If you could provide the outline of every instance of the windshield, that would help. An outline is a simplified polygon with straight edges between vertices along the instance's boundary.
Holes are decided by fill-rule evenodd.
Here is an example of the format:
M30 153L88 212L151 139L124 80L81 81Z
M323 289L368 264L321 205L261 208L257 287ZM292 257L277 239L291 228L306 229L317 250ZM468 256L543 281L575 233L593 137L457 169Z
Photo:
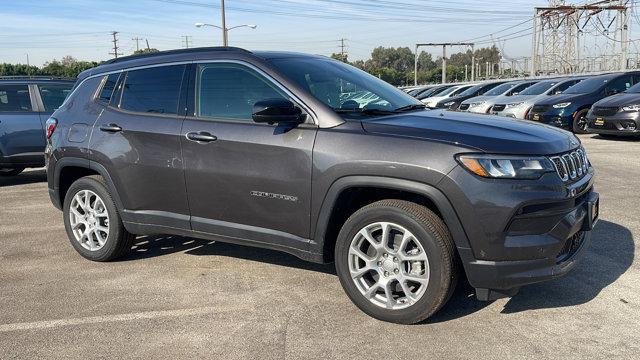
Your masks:
M539 95L544 93L559 82L555 81L544 81L533 85L529 87L520 93L520 95Z
M635 85L626 90L625 93L640 93L640 83L639 83Z
M399 108L415 105L422 105L421 102L391 85L365 72L354 67L335 60L318 58L282 58L269 60L278 70L300 86L308 90L315 98L336 110L354 111L359 110L373 110L394 111Z
M491 96L495 96L500 95L506 92L516 85L517 84L511 83L507 83L500 85L482 95Z
M598 90L607 83L610 79L610 77L595 77L593 78L586 79L573 86L569 88L562 93L567 94L579 94L590 93L594 92Z
M442 91L439 92L431 96L445 96L450 94L459 89L459 87L449 87L451 88L447 88Z

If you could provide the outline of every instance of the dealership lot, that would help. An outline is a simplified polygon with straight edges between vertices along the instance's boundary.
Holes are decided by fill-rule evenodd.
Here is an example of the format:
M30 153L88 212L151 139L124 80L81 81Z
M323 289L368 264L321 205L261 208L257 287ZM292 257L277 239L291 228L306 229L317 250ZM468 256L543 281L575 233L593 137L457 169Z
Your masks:
M640 183L640 140L611 140L589 135L581 137L597 173L596 188L601 194L601 217L585 260L566 278L523 288L517 297L488 303L476 302L467 286L461 286L446 307L422 325L404 326L380 322L361 313L343 293L331 265L311 265L284 253L173 236L138 237L135 251L121 262L93 263L81 258L69 245L60 214L48 201L44 170L28 171L16 178L0 178L0 358L126 357L169 358L183 357L364 358L524 358L534 356L545 358L640 358L640 263L636 258L640 225L638 206Z

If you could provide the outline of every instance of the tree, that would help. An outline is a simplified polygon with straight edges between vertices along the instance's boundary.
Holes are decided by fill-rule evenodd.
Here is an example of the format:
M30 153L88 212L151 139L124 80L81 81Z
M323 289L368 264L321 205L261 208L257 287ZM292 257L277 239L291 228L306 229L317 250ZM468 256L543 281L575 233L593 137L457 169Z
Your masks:
M367 68L386 68L401 72L407 72L413 70L414 64L414 55L408 47L391 48L377 47L371 52L371 58L367 63Z
M141 49L134 51L134 55L137 55L149 53L154 53L159 52L159 50L155 48L143 48L145 49Z
M346 54L336 53L332 53L330 57L336 60L343 61L341 62L349 63L348 58Z

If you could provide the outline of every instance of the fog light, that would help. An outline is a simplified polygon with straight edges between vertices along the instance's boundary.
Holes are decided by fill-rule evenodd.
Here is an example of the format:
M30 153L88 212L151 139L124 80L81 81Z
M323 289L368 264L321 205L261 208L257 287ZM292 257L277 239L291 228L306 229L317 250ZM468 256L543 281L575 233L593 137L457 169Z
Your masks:
M637 126L635 122L629 122L625 124L626 129L630 130L631 131L635 131L637 127Z

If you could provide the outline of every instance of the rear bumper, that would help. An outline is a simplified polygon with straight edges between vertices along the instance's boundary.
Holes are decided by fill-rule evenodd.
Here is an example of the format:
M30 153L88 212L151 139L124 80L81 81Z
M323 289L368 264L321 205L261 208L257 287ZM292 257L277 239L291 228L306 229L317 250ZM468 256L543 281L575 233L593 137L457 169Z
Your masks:
M546 252L546 256L535 259L507 261L493 261L476 259L471 249L458 249L464 265L470 284L476 288L479 300L490 300L515 295L520 287L525 285L554 279L565 275L573 269L583 257L591 239L592 229L597 220L599 203L599 197L597 193L591 190L586 194L584 201L566 213L555 225L550 233L545 234L531 238L529 249L531 258ZM561 232L566 238L562 242L557 242L557 235ZM542 250L550 247L554 250L550 251Z

